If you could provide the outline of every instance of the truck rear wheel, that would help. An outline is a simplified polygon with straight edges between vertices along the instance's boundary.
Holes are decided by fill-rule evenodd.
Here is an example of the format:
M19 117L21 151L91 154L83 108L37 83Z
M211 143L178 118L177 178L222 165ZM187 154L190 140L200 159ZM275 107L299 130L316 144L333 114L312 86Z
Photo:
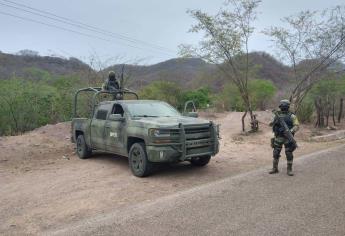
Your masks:
M77 137L76 148L77 154L80 159L85 159L91 156L92 152L92 151L87 145L85 141L84 134L83 136L82 134Z
M191 164L195 166L204 166L208 164L211 158L212 157L208 155L208 156L193 157L191 160Z
M134 143L131 147L129 153L129 166L133 174L134 175L138 177L143 177L147 176L151 173L153 164L148 161L145 145L142 141L138 143Z

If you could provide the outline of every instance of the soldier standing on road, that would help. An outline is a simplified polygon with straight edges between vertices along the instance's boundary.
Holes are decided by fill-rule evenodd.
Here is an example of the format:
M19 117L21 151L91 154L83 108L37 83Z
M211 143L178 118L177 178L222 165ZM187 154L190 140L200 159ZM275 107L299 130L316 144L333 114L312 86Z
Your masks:
M278 165L281 151L283 144L285 148L285 152L287 160L287 173L289 176L293 176L292 168L293 160L293 151L298 147L292 143L285 137L284 132L284 128L278 121L277 117L275 116L270 124L272 126L275 137L271 139L271 145L273 149L273 167L269 174L273 174L278 173ZM296 115L289 111L290 105L289 100L281 100L279 105L280 111L278 111L278 115L283 119L293 135L298 131L299 127L299 122Z
M119 83L116 78L116 75L114 71L110 71L108 77L108 79L103 83L102 88L103 90L112 91L116 91L121 88L120 87Z

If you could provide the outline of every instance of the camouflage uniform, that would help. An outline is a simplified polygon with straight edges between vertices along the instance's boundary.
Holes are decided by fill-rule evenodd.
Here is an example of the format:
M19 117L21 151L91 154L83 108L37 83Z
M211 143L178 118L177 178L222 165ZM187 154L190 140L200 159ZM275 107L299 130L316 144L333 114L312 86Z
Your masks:
M110 71L108 77L108 79L103 83L102 88L104 90L111 91L115 91L121 88L120 87L120 86L116 78L116 75L114 71Z
M284 128L277 121L275 115L269 125L272 126L275 137L271 141L271 145L273 149L273 168L269 173L271 174L278 173L278 166L280 155L283 146L283 144L285 148L285 152L287 160L287 174L291 176L293 175L292 171L293 157L293 151L297 148L294 144L289 142L289 141L284 135ZM278 115L283 118L283 119L293 135L298 131L299 127L299 123L298 119L296 115L289 111L289 107L290 103L288 100L282 100L279 107L282 110L278 112Z
M120 89L120 86L118 80L116 79L116 75L114 71L110 71L108 77L108 79L104 82L102 86L102 90L106 91L115 92L117 92L113 94L113 100L121 100L122 98L122 94L116 91Z

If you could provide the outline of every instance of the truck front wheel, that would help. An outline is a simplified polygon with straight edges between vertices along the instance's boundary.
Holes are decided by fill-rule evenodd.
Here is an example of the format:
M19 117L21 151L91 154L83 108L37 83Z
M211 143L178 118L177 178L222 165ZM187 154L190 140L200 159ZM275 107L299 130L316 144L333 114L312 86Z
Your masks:
M144 177L150 174L152 170L152 166L153 164L148 161L147 154L145 149L145 145L142 141L138 143L134 143L131 147L129 153L129 166L133 174L138 177Z
M195 166L204 166L208 164L210 160L211 156L208 155L208 156L193 157L191 160L191 164Z
M80 134L77 138L76 147L77 155L78 155L80 159L85 159L91 156L92 152L92 151L87 145L85 141L84 135Z

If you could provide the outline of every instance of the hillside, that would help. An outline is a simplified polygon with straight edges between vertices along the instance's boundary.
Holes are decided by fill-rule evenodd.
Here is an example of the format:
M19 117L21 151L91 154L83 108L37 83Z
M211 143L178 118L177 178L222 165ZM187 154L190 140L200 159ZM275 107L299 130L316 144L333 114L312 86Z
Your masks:
M65 59L57 57L44 56L28 55L17 55L2 53L0 51L0 79L6 79L10 78L14 75L18 77L22 77L25 78L31 75L33 70L37 70L50 73L52 75L65 75L78 74L91 68L88 65L81 61L75 58Z
M201 79L202 77L212 73L217 69L215 65L209 64L200 59L196 58L175 58L177 59L172 59L156 64L147 66L135 65L125 65L125 69L126 73L131 77L128 83L130 87L137 88L145 86L153 81L160 80L164 80L168 81L175 82L181 86L189 88L192 87L196 87L195 82ZM121 71L122 65L115 65L104 69L109 70Z
M162 80L175 82L185 88L196 88L205 85L217 90L221 88L227 81L222 74L218 70L216 65L207 63L201 59L197 58L177 58L151 65L125 65L125 73L130 76L127 86L133 89L139 89L153 81ZM16 55L0 53L0 79L10 79L13 75L28 79L35 79L40 78L37 74L47 73L54 75L78 75L82 77L91 71L97 73L85 63L75 58L66 59L57 57L30 55ZM252 64L256 66L257 73L259 78L273 81L278 88L282 88L289 80L289 68L278 61L269 54L261 52L255 52L250 54L250 60ZM122 64L118 64L109 67L99 72L100 76L110 70L121 72Z
M259 78L270 80L278 87L284 86L285 84L289 82L290 78L289 72L290 68L286 66L274 58L274 57L267 53L263 52L255 52L250 54L250 59L252 63L252 64L257 65L259 66L258 70L258 74Z
M178 83L181 87L191 88L198 87L204 84L209 86L212 88L217 89L221 88L224 83L226 83L226 78L218 70L216 65L207 63L201 59L197 58L176 58L150 66L130 65L125 65L126 71L130 76L131 80L127 83L134 88L139 88L148 84L153 81L160 80L165 80ZM257 66L257 71L259 78L270 80L280 88L289 82L289 68L278 61L269 54L261 52L255 52L250 54L250 60L252 64ZM104 69L109 70L121 71L122 65L115 65Z

